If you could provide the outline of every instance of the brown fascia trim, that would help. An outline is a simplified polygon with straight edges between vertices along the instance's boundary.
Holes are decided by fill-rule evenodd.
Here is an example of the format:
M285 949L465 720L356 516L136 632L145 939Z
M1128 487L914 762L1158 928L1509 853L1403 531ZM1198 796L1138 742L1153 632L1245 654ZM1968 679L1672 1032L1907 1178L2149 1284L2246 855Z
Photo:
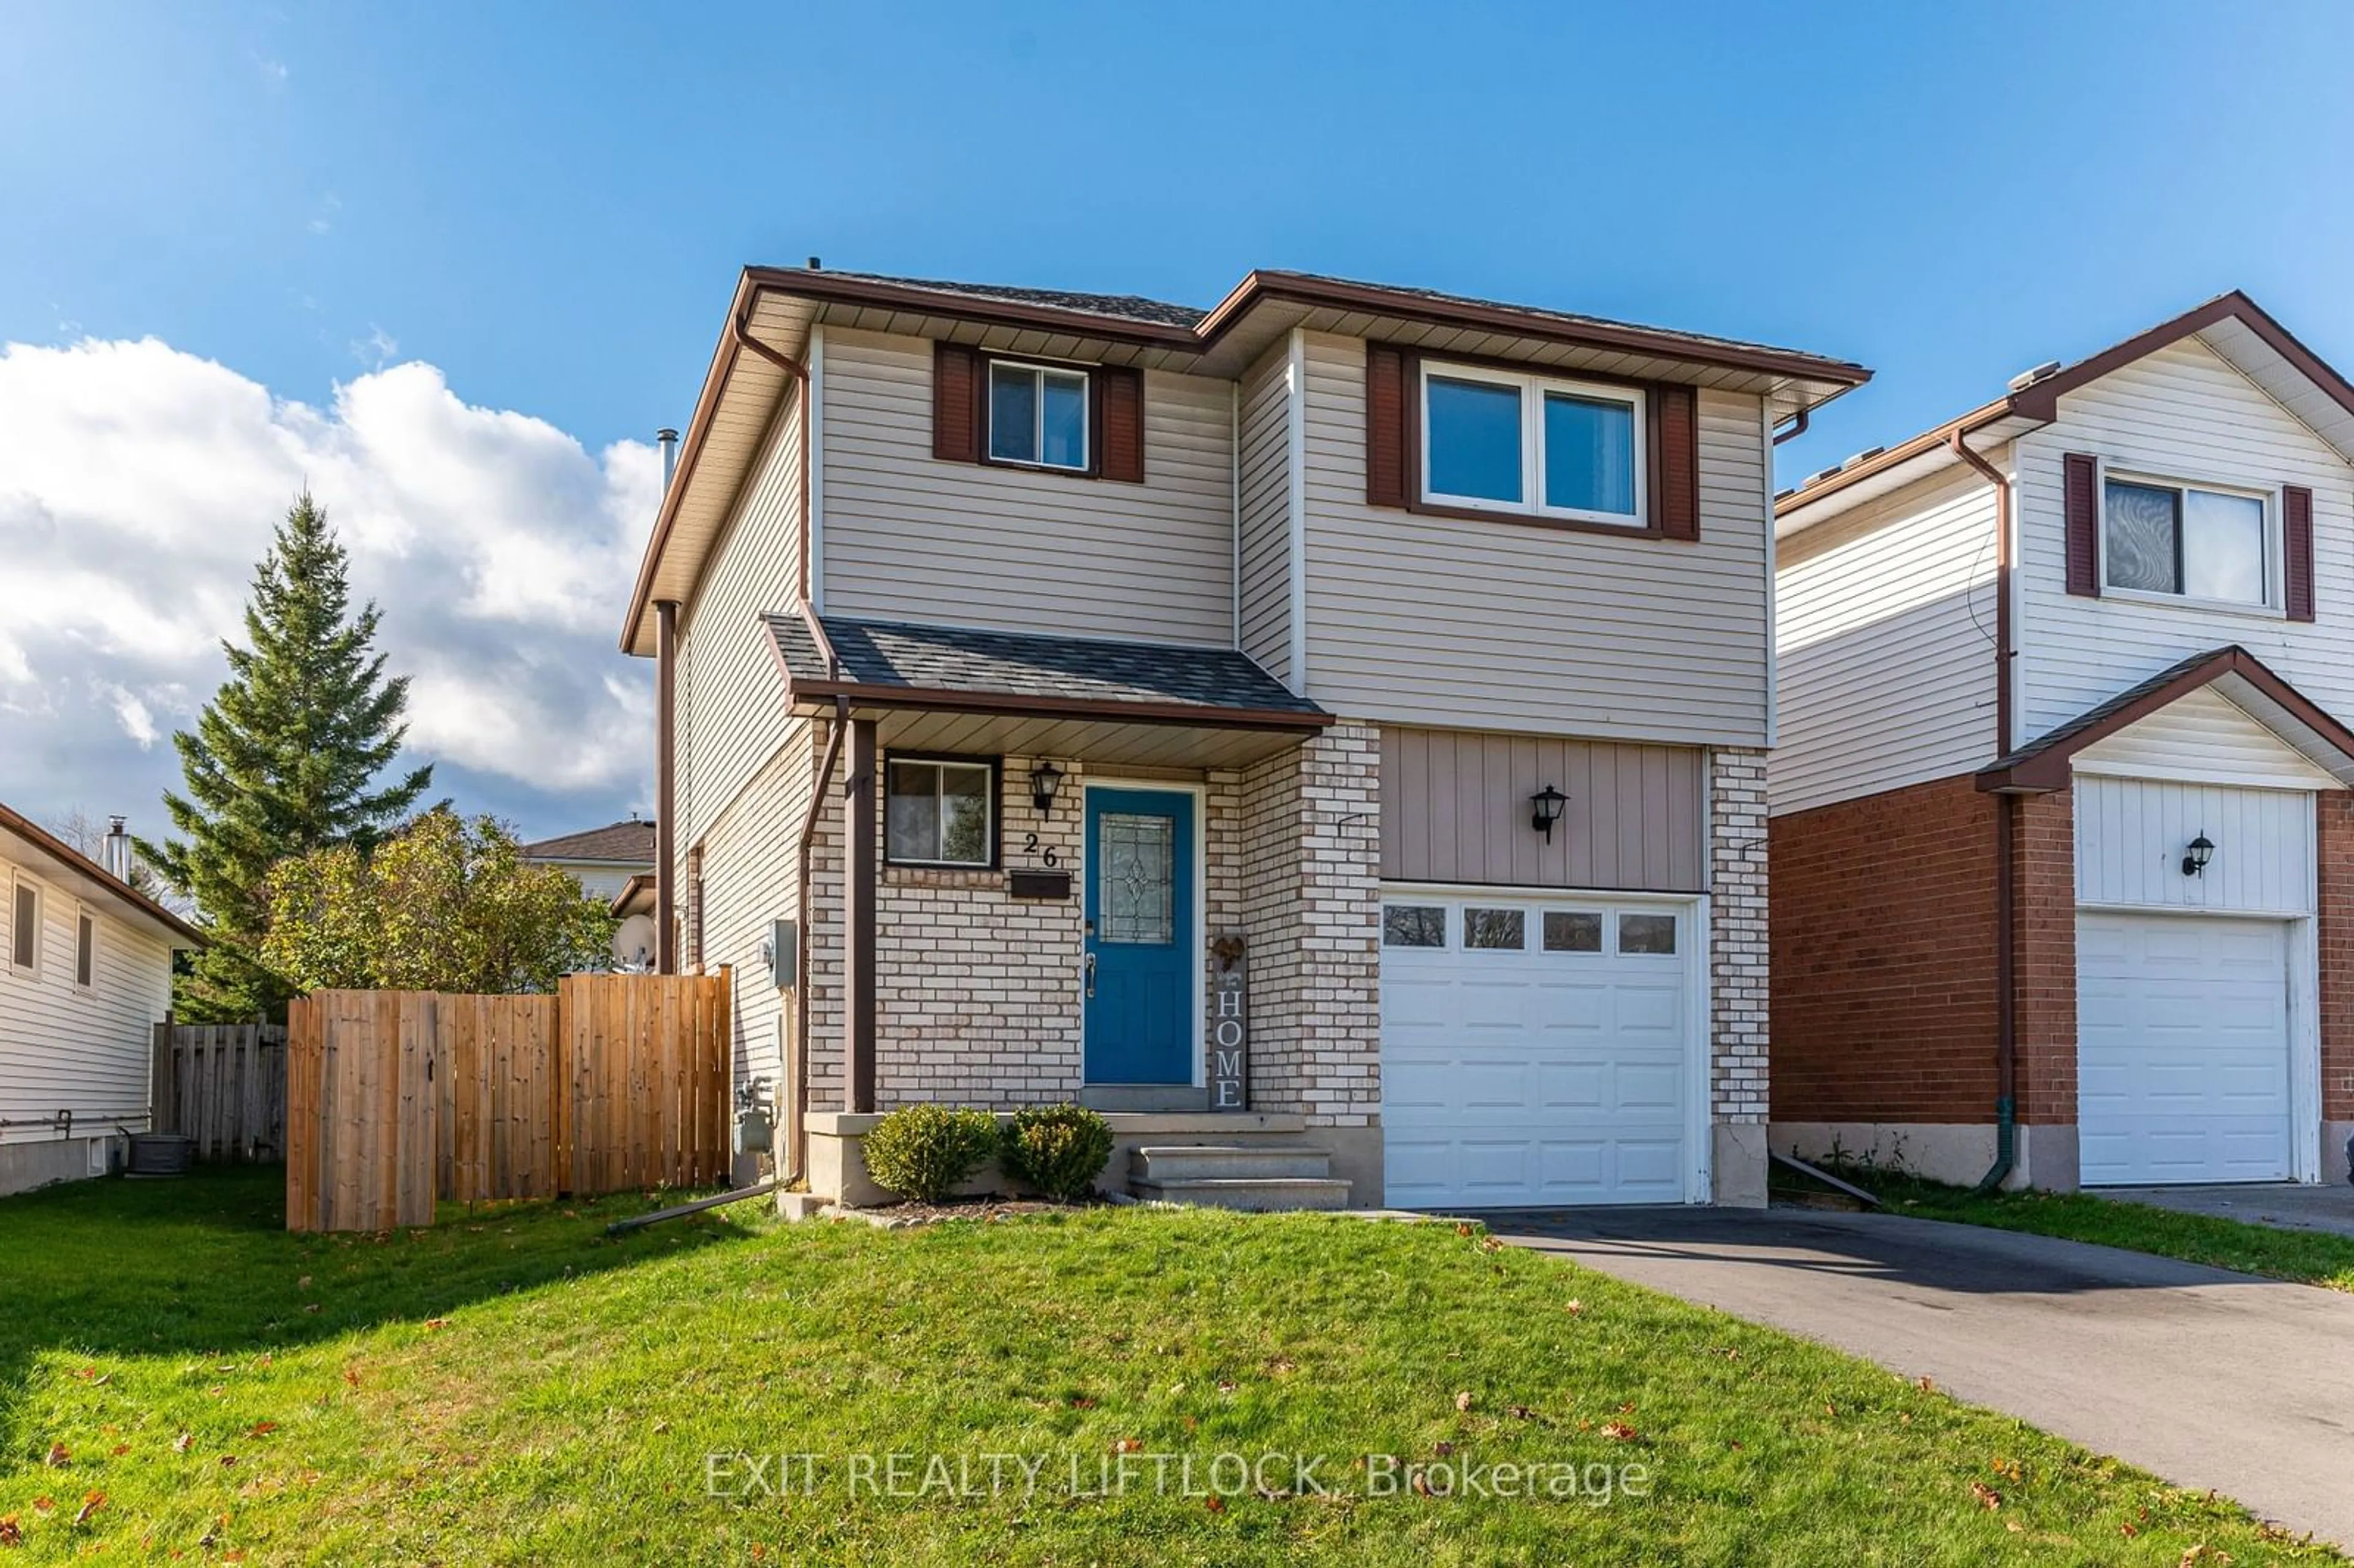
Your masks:
M1779 519L1832 496L1867 478L2009 416L2047 424L2057 418L2059 398L2170 344L2231 318L2241 322L2348 412L2354 415L2354 385L2293 335L2243 291L2232 291L1935 429L1783 499L1774 510Z
M2068 788L2073 779L2073 756L2227 674L2240 677L2350 758L2354 758L2354 733L2244 650L2235 645L2221 649L2165 683L2056 741L1991 766L1974 776L1981 792L2048 793Z
M188 939L191 946L207 947L210 940L202 931L44 829L6 806L0 803L0 830L10 832L60 862L75 874L87 875L113 895Z
M808 681L789 676L789 701L796 705L845 699L857 708L923 711L1044 719L1091 719L1130 724L1312 733L1338 722L1330 713L1211 706L1163 702L1140 702L884 685L851 681Z
M642 897L651 899L653 895L655 879L652 874L638 874L631 876L625 883L622 890L609 902L609 911L617 917L627 918L633 911L628 906Z

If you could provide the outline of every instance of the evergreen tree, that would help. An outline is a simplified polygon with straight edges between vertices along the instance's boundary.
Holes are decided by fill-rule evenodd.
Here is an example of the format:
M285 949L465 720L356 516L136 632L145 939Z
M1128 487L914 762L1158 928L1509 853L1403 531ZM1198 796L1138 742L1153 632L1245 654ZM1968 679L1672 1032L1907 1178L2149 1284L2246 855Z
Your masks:
M290 510L255 574L245 614L246 647L223 641L230 676L200 715L194 731L175 733L186 795L166 793L165 805L178 836L137 850L196 905L200 923L213 939L178 982L178 1015L199 1022L280 1017L292 988L262 965L259 950L270 916L266 880L279 861L341 843L366 849L398 824L430 784L429 765L379 787L404 738L408 679L384 677L385 658L372 648L381 614L374 601L351 613L345 552L328 527L326 514L305 492Z

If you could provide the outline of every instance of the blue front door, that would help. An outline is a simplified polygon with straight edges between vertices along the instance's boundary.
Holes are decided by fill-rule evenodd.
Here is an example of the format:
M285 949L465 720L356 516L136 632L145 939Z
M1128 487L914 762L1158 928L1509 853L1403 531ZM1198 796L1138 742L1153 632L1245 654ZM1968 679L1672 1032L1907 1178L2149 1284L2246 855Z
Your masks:
M1086 792L1085 1076L1093 1084L1189 1084L1193 1081L1193 1002L1201 959L1194 942L1195 802L1189 792L1090 787Z

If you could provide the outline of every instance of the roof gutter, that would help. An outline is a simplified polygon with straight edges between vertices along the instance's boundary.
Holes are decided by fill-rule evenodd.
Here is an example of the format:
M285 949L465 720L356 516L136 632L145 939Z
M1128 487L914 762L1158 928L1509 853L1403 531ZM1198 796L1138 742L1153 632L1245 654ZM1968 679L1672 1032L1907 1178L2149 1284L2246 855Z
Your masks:
M2010 1175L2016 1164L2017 1012L2016 1007L2016 886L2017 797L2006 792L1997 796L1995 825L1996 882L1997 1089L1996 1110L1997 1148L1994 1161L1974 1188L1979 1193L1997 1190ZM1996 757L2008 757L2011 748L2011 676L2015 655L2011 611L2012 572L2012 491L2009 478L1967 445L1964 428L1954 428L1947 442L1956 458L1980 474L1993 488L1996 515Z

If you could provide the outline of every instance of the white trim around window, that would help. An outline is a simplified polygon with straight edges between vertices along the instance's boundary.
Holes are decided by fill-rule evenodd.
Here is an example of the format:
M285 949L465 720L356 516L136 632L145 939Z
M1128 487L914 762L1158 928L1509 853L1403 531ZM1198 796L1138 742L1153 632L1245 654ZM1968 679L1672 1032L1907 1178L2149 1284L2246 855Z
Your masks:
M6 971L37 980L42 968L42 936L47 912L47 888L23 871L14 871L9 878L8 934L5 968Z
M1420 499L1422 503L1575 521L1641 531L1649 525L1649 435L1647 398L1641 388L1438 360L1423 360L1418 365L1416 417L1419 420ZM1520 498L1517 502L1441 492L1431 482L1434 461L1429 391L1432 379L1456 383L1481 384L1515 390L1519 400L1521 459ZM1557 506L1545 503L1547 461L1545 407L1548 395L1626 409L1628 417L1626 459L1632 511Z
M2282 619L2285 614L2284 514L2279 490L2190 475L2111 465L2105 458L2095 464L2095 495L2098 548L2098 580L2102 596L2128 602ZM2113 483L2173 492L2178 496L2175 514L2177 581L2183 580L2190 524L2188 493L2198 492L2220 497L2255 502L2262 507L2262 600L2206 596L2189 593L2187 581L2179 591L2118 586L2111 581L2109 490Z
M1096 433L1093 428L1094 377L1087 368L1014 359L984 357L981 392L984 401L982 458L991 464L1043 470L1055 472L1091 473ZM1028 456L1001 454L997 450L996 384L1001 371L1024 373L1031 382L1032 417ZM1046 457L1046 387L1049 380L1077 384L1080 419L1077 461L1071 462L1055 461Z

